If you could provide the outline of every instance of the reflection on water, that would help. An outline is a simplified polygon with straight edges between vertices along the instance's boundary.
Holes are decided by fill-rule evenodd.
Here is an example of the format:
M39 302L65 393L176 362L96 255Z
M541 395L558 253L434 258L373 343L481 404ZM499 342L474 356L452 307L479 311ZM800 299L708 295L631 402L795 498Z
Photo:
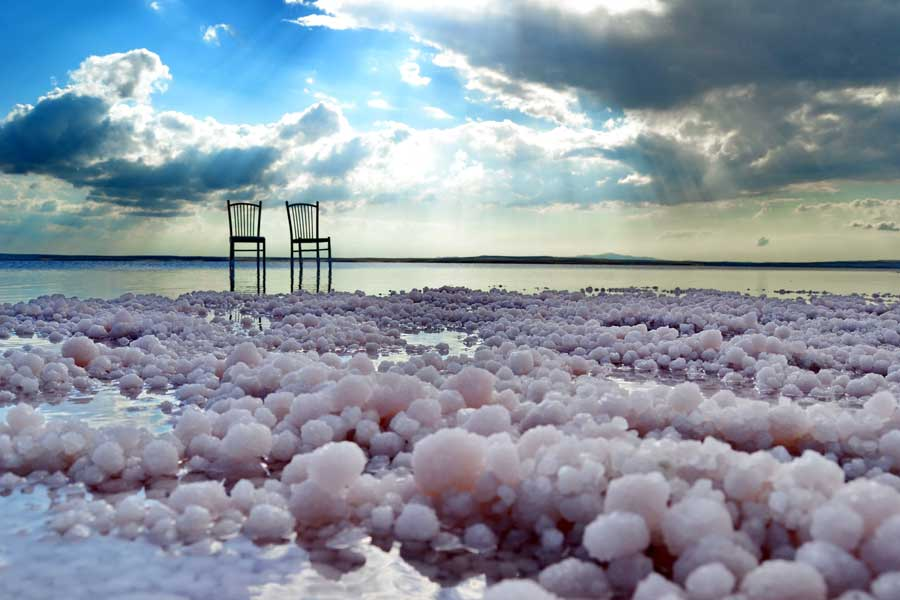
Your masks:
M405 598L444 598L458 600L482 598L487 579L482 574L474 574L450 583L441 581L423 562L409 559L396 545L385 547L366 541L341 549L317 548L304 548L309 552L310 568L301 570L291 577L288 582L268 584L261 589L259 598L265 600L279 600L283 598L363 598L370 600Z
M119 425L145 428L155 433L160 433L170 430L173 425L170 408L176 402L173 395L143 392L136 396L127 396L121 393L116 385L105 385L88 393L76 392L66 396L54 396L40 394L32 398L19 398L33 405L47 419L75 418L93 427ZM6 414L12 405L0 405L0 422L5 422Z
M246 293L267 294L267 267L265 262L260 263L256 261L239 261L235 263L229 263L229 291ZM321 292L328 293L332 291L333 277L333 270L330 260L324 270L321 263L313 263L315 267L313 276L309 267L304 268L304 261L299 263L299 268L295 276L295 272L291 269L288 291L297 291L302 290L319 293ZM324 283L322 274L323 270L327 272ZM236 266L244 266L237 270Z
M78 597L114 598L249 598L268 600L292 598L340 599L354 597L368 600L404 598L414 599L439 598L462 600L481 598L485 585L484 576L474 576L450 585L441 585L412 562L404 561L396 546L385 548L364 539L340 549L308 548L289 543L257 546L239 536L223 543L220 553L211 555L179 547L165 551L141 539L130 540L111 535L94 535L84 540L47 535L44 526L48 514L71 498L93 496L77 485L55 488L38 483L0 492L0 578L4 598L45 598L70 596L75 589Z
M322 262L318 260L314 262L300 259L289 263L290 279L289 291L305 290L318 292L323 291L327 293L332 291L333 277L333 264L331 259L329 249L329 258L327 262L327 281L324 288L322 284ZM297 285L295 288L295 283L294 262L297 263ZM315 278L310 273L310 265L315 264ZM314 281L314 290L304 286L304 276L306 279L306 286L312 286Z
M44 338L32 334L28 336L21 336L15 335L5 338L0 337L0 352L10 349L17 349L22 348L29 350L34 347L51 348L59 348L60 344L55 344Z
M768 269L681 267L629 267L574 265L413 264L407 263L335 263L330 277L315 277L315 261L307 262L301 288L310 292L340 291L379 294L424 287L459 286L485 290L495 287L528 292L549 289L575 291L589 287L611 289L627 287L643 287L661 290L707 288L756 294L787 295L817 291L844 294L900 293L900 272L880 270ZM105 262L73 261L0 261L0 302L17 302L52 293L83 297L115 298L125 293L153 293L171 297L195 290L226 291L229 287L228 262L167 261ZM270 260L266 273L266 292L286 294L291 288L289 263ZM253 293L257 291L255 264L238 263L235 275L235 291Z

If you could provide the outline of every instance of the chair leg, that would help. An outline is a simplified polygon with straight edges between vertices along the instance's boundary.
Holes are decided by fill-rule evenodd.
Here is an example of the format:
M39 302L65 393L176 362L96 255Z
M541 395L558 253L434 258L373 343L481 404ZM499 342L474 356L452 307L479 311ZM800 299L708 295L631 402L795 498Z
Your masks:
M299 279L298 288L302 289L303 282L304 266L304 260L303 256L302 243L298 241L298 250L299 272Z
M294 243L291 241L290 248L290 293L293 293L294 289Z
M234 271L235 267L234 260L235 256L234 249L234 242L230 240L229 261L229 279L230 291L234 292L235 275Z
M262 279L262 286L263 294L267 293L266 292L266 246L264 241L262 244L262 268L263 272Z
M328 290L329 294L332 290L332 276L333 272L332 267L332 261L330 239L328 245L328 267L329 271L328 278Z
M317 290L315 291L319 292L320 282L321 266L320 249L320 245L318 241L316 241L316 257L317 279L316 284Z
M256 244L256 274L257 294L261 293L260 292L260 244L258 241Z

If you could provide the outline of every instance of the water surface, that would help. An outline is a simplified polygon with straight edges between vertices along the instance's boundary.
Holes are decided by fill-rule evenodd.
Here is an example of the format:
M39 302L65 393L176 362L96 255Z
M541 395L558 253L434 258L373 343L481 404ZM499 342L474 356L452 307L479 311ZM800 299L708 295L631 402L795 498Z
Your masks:
M576 291L588 287L599 288L647 287L661 290L705 288L756 294L781 295L814 291L841 294L900 293L900 272L884 270L784 269L567 265L424 264L420 263L334 263L331 278L331 290L350 292L360 290L368 294L385 294L389 292L447 285L483 289L499 287L527 293L545 289ZM17 302L52 293L83 297L114 298L126 293L153 293L171 297L195 290L225 291L229 288L228 263L189 261L0 261L0 302ZM268 293L284 293L290 291L290 272L288 262L269 262L265 287ZM236 290L246 292L256 292L256 273L254 264L239 264L236 275ZM315 262L308 262L304 273L303 290L317 291ZM328 289L328 269L323 266L318 283L320 292Z

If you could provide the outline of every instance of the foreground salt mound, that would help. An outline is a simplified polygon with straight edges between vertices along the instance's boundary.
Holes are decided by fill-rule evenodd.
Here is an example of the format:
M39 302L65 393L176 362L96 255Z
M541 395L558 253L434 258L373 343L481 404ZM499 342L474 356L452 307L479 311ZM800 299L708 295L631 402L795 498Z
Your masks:
M825 581L820 573L814 568L806 564L781 560L772 560L764 563L749 573L744 579L741 585L741 592L750 600L814 600L825 599L827 593Z
M74 337L65 341L62 345L60 355L65 358L71 358L78 367L87 367L93 360L99 356L100 351L94 342L90 339L86 337Z
M643 552L649 546L650 538L646 523L640 515L626 512L614 512L600 515L585 528L583 538L583 544L592 558L602 562L606 562Z
M697 600L716 600L725 597L733 591L735 580L733 573L721 563L716 562L706 564L694 570L685 581L685 589L691 597Z
M486 443L483 437L458 429L444 429L426 437L416 445L412 455L412 466L416 476L416 483L423 492L436 496L448 491L467 492L474 488L484 470L485 462Z
M900 571L900 416L896 404L900 371L900 309L883 298L839 297L781 300L699 291L672 297L637 291L598 295L547 293L535 296L445 288L376 298L356 294L268 297L197 293L173 301L147 295L86 302L54 296L0 308L0 326L64 338L62 347L6 351L0 359L0 401L14 403L0 427L0 485L10 490L26 480L81 484L96 495L61 502L49 526L68 538L100 533L147 540L168 548L203 546L239 536L265 543L299 539L304 543L340 546L361 533L462 573L483 570L493 580L509 580L491 588L487 596L685 598L826 598L862 590L881 598L899 588L892 574ZM41 397L112 383L131 396L146 388L171 389L177 404L172 432L161 434L126 426L92 427L73 419L46 419L28 403ZM475 334L484 342L471 355L453 356L426 350L401 362L373 362L371 352L402 347L401 331L448 328ZM676 379L676 385L628 389L608 377L614 367ZM233 309L272 321L261 330L220 316ZM711 378L726 386L711 394L691 380Z

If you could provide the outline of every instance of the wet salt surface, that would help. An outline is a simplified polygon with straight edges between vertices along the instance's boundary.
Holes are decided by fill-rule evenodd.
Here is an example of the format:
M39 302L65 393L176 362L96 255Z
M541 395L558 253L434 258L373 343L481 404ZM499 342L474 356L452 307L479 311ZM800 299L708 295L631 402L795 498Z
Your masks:
M173 395L142 390L135 394L122 394L116 384L98 382L90 390L82 391L74 390L66 394L40 392L21 396L16 400L24 399L36 408L48 419L76 418L93 426L124 424L147 428L157 433L169 430L174 425L167 406L164 411L163 405L176 400ZM44 338L34 336L26 338L14 335L0 341L0 353L9 350L20 350L34 348L51 349L58 352L62 344L55 344ZM0 421L4 421L11 404L0 404Z
M142 391L138 394L123 395L115 384L101 383L89 392L74 392L65 395L37 393L26 400L48 419L67 418L76 418L90 425L99 427L108 425L123 424L144 427L156 433L172 430L175 420L171 414L173 408L164 404L177 404L178 400L173 393L157 393ZM462 354L470 351L474 342L465 343L466 335L448 331L401 334L406 346L388 349L372 357L376 365L382 362L407 360L413 355L432 350L439 344L446 344L449 353ZM61 344L54 344L40 337L23 338L13 335L0 341L0 352L35 347L59 349ZM236 330L242 329L241 320L246 316L235 310L230 316ZM269 319L257 319L250 317L249 327L269 327ZM11 404L0 404L0 422L4 421Z
M10 525L29 522L23 503L36 503L27 543L0 561L34 597L56 596L55 582L29 573L27 564L61 560L79 543L84 555L127 554L118 567L136 574L146 560L164 572L185 573L168 589L140 576L107 578L101 564L94 573L99 585L204 598L216 576L237 578L235 597L320 596L479 596L485 583L504 582L489 592L495 597L684 597L723 597L738 588L744 598L825 598L855 589L890 598L900 558L893 548L900 529L900 436L896 397L900 372L900 312L892 297L822 297L776 300L698 290L674 297L634 289L611 295L486 293L446 288L378 298L355 295L272 297L195 293L176 300L130 296L111 302L45 298L29 304L0 306L0 329L36 332L36 338L4 340L7 349L28 340L32 347L0 357L0 397L6 405L0 430L0 487L12 492L0 501ZM46 388L96 400L41 403ZM153 381L166 383L164 394L148 390ZM14 403L32 398L39 412ZM190 581L198 569L212 582ZM390 572L388 589L373 586ZM172 403L172 421L162 410L162 402ZM42 345L45 335L63 343Z
M476 574L466 578L449 578L434 566L419 562L418 569L401 557L399 544L383 548L372 544L365 532L349 536L349 543L305 548L292 543L263 547L239 538L214 549L196 548L173 555L148 542L105 536L62 538L46 530L45 521L69 497L107 497L102 494L91 494L82 488L62 490L38 483L0 491L0 580L4 581L4 593L23 599L44 599L66 594L76 598L119 597L144 598L147 593L157 600L172 598L277 599L288 597L392 599L400 597L419 598L473 599L482 597L485 578ZM37 394L28 401L48 420L74 418L95 427L122 425L142 427L158 434L171 430L175 423L170 410L162 411L161 403L178 401L172 394L122 395L116 385L102 384L90 393L75 392L65 396ZM464 335L445 331L404 334L403 339L418 351L444 343L454 353L465 352ZM35 347L59 349L60 345L39 337L24 338L13 335L0 341L0 351ZM234 309L226 314L236 330L270 326L269 318L254 319ZM392 350L375 357L377 362L410 358L404 350ZM0 406L0 422L4 422L11 405ZM48 573L46 564L65 565ZM15 577L2 577L3 573L16 573Z
M349 537L350 543L307 548L292 543L263 547L238 538L210 551L200 547L172 555L143 540L125 540L110 536L66 539L46 530L45 521L69 497L106 497L101 494L91 495L82 488L58 489L38 483L0 492L0 580L4 581L4 593L23 599L43 599L65 594L83 598L112 597L144 598L140 594L151 594L154 599L175 598L253 598L261 600L290 597L391 599L401 597L463 599L482 597L485 579L476 575L460 581L440 581L441 575L424 563L418 570L400 557L399 546L381 548L372 544L365 532ZM174 419L159 408L162 402L175 400L173 394L125 396L114 386L101 384L94 394L75 393L64 397L36 397L32 403L48 420L75 418L92 426L131 425L159 433L172 430ZM463 348L458 335L443 333L408 334L407 342L421 346L445 342L455 349ZM0 349L21 349L28 346L59 347L40 338L11 337L1 341ZM5 421L10 406L0 406L0 422ZM395 360L407 355L397 350L386 355ZM45 565L65 565L48 574ZM16 573L15 577L3 578L2 573Z
M441 587L401 559L397 547L386 551L362 540L343 550L306 549L292 543L260 547L245 539L237 538L211 548L199 546L171 553L141 539L132 540L103 536L61 538L46 531L43 523L67 493L37 484L0 494L0 579L3 585L3 596L25 600L64 597L75 598L151 598L158 600L185 598L257 599L261 600L291 597L318 598L426 598L437 597L459 599L480 598L484 587L483 579L474 578L452 587ZM71 490L73 496L83 495L83 490Z

